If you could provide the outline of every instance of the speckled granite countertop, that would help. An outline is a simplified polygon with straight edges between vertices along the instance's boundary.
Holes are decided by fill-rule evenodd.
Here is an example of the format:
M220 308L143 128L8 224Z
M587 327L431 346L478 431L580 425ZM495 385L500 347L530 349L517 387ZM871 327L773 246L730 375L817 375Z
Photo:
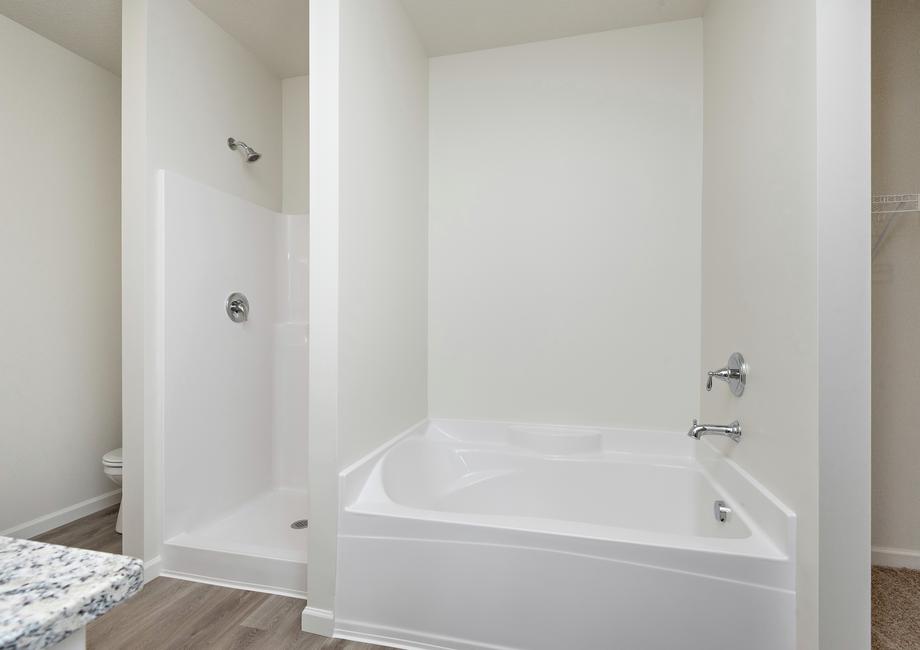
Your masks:
M143 582L143 563L139 560L123 556L71 548L24 540L0 537L0 650L35 650L55 644L80 629L141 589Z

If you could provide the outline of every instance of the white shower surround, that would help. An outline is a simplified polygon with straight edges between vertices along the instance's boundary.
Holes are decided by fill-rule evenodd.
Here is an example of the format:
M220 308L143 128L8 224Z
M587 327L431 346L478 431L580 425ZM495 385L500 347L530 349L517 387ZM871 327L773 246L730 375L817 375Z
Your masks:
M171 172L159 173L159 190L164 292L163 460L164 574L301 596L306 594L306 530L292 531L289 523L308 516L307 484L307 215L283 215ZM235 290L246 294L251 304L248 322L233 323L225 313L225 298Z
M702 21L690 19L429 59L429 297L428 416L671 429L686 424L698 409L700 360L700 280L703 90Z
M707 445L678 433L605 428L553 427L453 420L425 421L342 473L335 635L412 648L551 650L563 647L617 647L650 650L680 647L695 650L791 650L794 646L795 588L795 516L739 467ZM712 510L715 499L724 499L734 511L725 524L716 523Z

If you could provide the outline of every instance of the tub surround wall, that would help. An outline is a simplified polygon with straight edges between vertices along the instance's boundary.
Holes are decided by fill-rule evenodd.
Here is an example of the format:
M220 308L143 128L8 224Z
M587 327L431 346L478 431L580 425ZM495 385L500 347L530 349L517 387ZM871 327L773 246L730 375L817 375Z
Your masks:
M435 58L430 61L430 165L429 396L431 416L678 428L697 412L700 326L700 221L702 146L702 23L693 19Z
M119 160L120 82L119 77L0 15L0 120L7 154L0 158L3 191L0 221L0 274L8 307L4 312L0 390L3 436L0 475L0 531L12 535L32 536L118 502L115 486L102 474L101 455L121 445L120 362L120 191Z
M818 633L818 279L816 117L816 3L795 0L767 3L753 1L717 0L709 3L704 17L705 97L702 257L702 369L720 369L733 351L742 351L752 370L744 397L736 398L720 384L707 393L699 380L702 421L726 422L741 419L745 437L739 445L724 441L709 442L736 461L796 512L798 518L797 637L800 648L818 648Z

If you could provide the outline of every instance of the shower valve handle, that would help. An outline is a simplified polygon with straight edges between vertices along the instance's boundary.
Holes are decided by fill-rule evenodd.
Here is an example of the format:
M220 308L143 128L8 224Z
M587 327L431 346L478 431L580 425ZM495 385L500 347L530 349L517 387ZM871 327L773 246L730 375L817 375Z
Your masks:
M241 323L247 321L250 308L249 302L246 296L239 292L235 292L228 297L226 302L225 309L228 316L234 323Z
M726 366L717 370L707 372L707 377L706 390L711 391L713 384L713 378L726 382L734 395L740 397L743 393L745 388L748 371L748 367L743 357L740 353L735 352L730 357Z
M709 371L706 386L706 391L711 391L714 377L726 382L740 378L740 370L724 367L715 371Z

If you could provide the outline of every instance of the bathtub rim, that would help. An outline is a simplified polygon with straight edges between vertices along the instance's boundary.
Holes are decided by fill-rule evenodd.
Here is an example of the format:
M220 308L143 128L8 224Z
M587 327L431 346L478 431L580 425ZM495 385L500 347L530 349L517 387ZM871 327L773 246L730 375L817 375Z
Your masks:
M410 437L425 437L432 429L446 426L539 427L568 425L448 418L425 418L343 469L339 475L339 511L342 516L338 536L400 536L400 531L391 529L385 522L389 519L402 526L416 522L410 526L426 539L435 539L446 531L456 534L463 527L476 528L485 535L520 534L539 540L540 548L555 548L554 540L569 544L578 540L614 545L621 550L642 547L667 552L697 554L701 557L714 556L764 563L769 566L785 565L778 580L766 580L775 588L794 589L796 515L739 465L706 441L695 442L690 447L693 461L720 492L725 494L744 516L752 535L746 538L700 538L702 543L686 542L694 537L677 535L637 535L635 530L585 524L572 527L569 522L562 522L572 531L548 528L542 519L539 525L527 525L529 521L518 521L518 527L503 525L497 519L512 519L498 515L493 522L485 515L474 515L415 509L392 501L372 504L357 504L362 491L388 451ZM686 448L683 432L633 428L588 426L612 436L650 435ZM672 455L686 459L685 453ZM357 520L365 523L356 528Z

